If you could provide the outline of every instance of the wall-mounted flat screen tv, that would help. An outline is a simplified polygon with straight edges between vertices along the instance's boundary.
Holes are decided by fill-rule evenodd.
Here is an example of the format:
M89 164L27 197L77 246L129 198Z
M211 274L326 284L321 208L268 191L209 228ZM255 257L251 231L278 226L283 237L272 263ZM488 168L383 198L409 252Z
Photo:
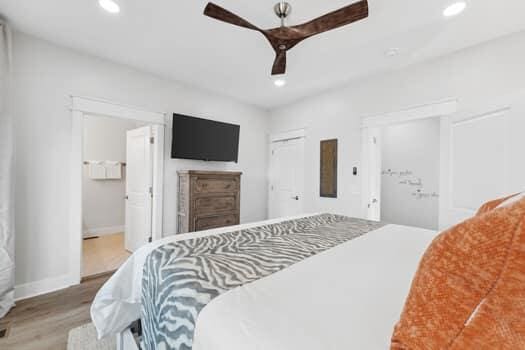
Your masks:
M173 114L173 125L172 158L212 161L237 162L238 158L239 137L240 133L240 126L204 119L177 114Z

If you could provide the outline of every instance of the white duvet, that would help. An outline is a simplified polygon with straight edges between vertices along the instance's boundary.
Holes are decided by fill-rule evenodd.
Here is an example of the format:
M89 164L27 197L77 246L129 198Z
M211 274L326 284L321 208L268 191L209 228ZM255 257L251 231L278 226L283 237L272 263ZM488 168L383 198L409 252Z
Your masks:
M393 328L398 319L421 256L436 234L434 231L395 225L389 225L312 257L270 276L220 295L204 308L197 319L193 350L280 350L357 349L361 350L388 349ZM92 318L100 337L117 333L127 328L129 324L140 317L142 266L147 255L159 245L178 240L232 231L232 227L171 237L142 248L131 257L102 288L97 295L91 309ZM268 222L243 225L239 228L256 226L282 220L273 220Z

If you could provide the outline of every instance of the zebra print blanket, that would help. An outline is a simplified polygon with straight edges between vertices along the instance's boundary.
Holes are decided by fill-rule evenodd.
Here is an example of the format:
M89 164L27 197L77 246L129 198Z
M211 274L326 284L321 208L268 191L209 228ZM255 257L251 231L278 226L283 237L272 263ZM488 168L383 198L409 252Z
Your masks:
M328 214L324 214L239 231L176 242L159 247L148 256L144 268L142 287L142 309L143 345L147 350L160 349L191 350L196 322L200 311L214 298L232 289L257 280L277 272L305 259L384 226L380 223Z

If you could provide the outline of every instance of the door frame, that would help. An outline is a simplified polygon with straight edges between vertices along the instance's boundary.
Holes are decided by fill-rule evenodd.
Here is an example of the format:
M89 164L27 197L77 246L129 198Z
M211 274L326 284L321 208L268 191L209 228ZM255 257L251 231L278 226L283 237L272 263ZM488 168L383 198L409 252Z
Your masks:
M69 285L75 285L81 283L82 269L82 252L83 222L82 194L83 186L82 182L83 176L83 138L84 116L89 115L95 115L130 120L142 121L157 126L158 134L153 136L159 141L154 143L153 171L154 189L152 224L153 241L162 238L164 163L165 136L167 120L166 113L151 112L96 98L76 96L70 96L71 102L72 123L70 165L70 214L69 229L70 233L69 256Z
M363 159L361 172L363 173L362 182L362 193L367 194L366 198L363 194L364 217L368 220L375 221L380 221L381 215L381 209L380 204L376 211L371 211L370 206L376 202L374 197L380 197L379 194L382 186L381 171L382 158L381 149L380 127L374 127L362 128L362 149Z
M270 180L272 173L271 159L272 149L272 143L280 142L298 139L302 139L305 141L303 151L305 151L306 146L306 142L307 128L298 129L281 132L272 133L269 135L268 152L268 165L267 174L268 178L267 193L267 217L270 217L271 193L272 193ZM304 180L303 178L302 200L303 211L304 209L304 192L305 194L304 185ZM304 170L303 172L303 176L304 178ZM305 164L302 165L305 166Z
M458 108L458 99L447 99L440 101L412 107L394 112L363 118L361 124L362 146L362 163L361 167L362 177L361 189L362 197L362 214L364 218L368 218L368 207L371 202L374 193L380 193L381 189L381 181L376 181L374 185L369 180L372 173L380 177L381 175L381 156L378 157L379 161L373 170L370 163L372 148L368 146L369 135L376 135L378 129L383 127L412 121L438 117L442 118L441 123L443 123L443 119L457 112ZM376 188L372 190L372 186L376 186ZM381 152L378 148L376 152Z

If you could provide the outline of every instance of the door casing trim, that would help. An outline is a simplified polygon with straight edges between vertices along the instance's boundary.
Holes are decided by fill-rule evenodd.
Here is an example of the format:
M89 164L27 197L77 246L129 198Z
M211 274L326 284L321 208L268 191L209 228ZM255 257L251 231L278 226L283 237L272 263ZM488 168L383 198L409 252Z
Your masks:
M74 96L70 96L71 100L70 108L72 117L71 140L69 198L70 209L69 218L69 255L68 282L65 287L80 284L82 273L82 190L83 162L83 120L86 115L93 115L132 120L142 121L158 126L158 142L155 142L154 163L153 177L156 182L154 190L152 235L154 240L162 238L162 226L164 167L164 144L167 120L167 113L150 112L137 107L133 107L97 98Z

